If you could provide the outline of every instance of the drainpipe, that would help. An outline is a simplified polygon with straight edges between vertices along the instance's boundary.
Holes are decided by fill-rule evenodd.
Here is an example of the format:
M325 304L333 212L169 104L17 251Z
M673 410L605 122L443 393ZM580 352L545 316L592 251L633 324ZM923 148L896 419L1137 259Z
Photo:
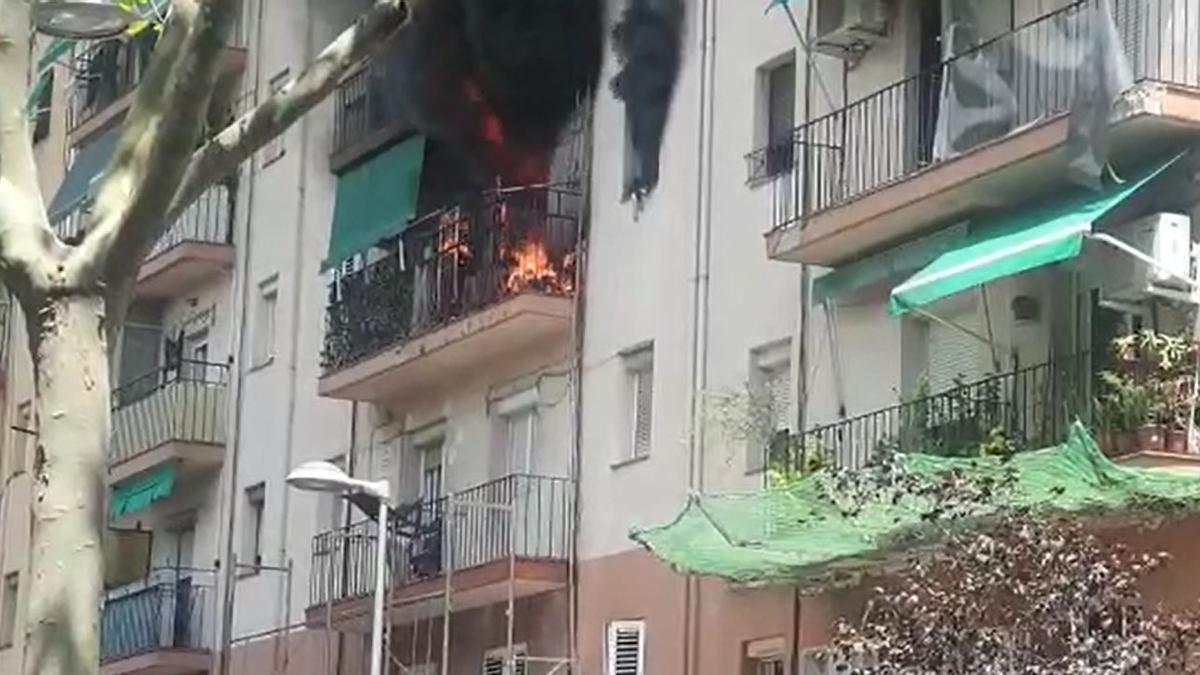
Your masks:
M691 342L691 358L689 379L688 488L692 494L704 491L705 467L705 441L702 426L704 395L707 385L707 373L711 254L712 184L716 34L716 0L700 0L701 26L699 49L700 63L698 104L697 161L692 294L693 328ZM684 591L685 621L684 657L685 673L695 674L699 669L701 598L700 579L690 575L686 578Z
M232 414L228 415L230 432L227 444L229 457L225 517L225 539L220 560L222 564L222 588L221 639L218 661L218 673L228 675L230 667L236 564L234 556L234 534L238 489L243 394L245 378L245 333L248 322L249 285L248 278L250 269L251 245L250 226L253 212L257 169L255 160L251 157L246 185L246 219L238 252L241 256L239 278L235 280L235 287L240 284L239 292L235 294L235 302L240 304L238 311L238 324L233 332L234 342L231 361L237 376L232 378L235 388L232 404ZM264 43L263 28L266 0L258 0L255 22L255 35L253 48L255 59L252 104L257 106L262 82L262 47Z
M301 315L306 277L303 268L304 241L307 222L307 190L309 171L309 152L311 132L311 115L304 115L300 121L298 196L298 205L295 228L296 232L292 254L292 288L290 341L287 366L287 381L288 403L285 422L284 459L281 476L286 476L294 464L295 421L296 417L299 346L301 329ZM293 491L284 486L282 490L281 526L278 560L289 560L290 497ZM307 20L304 41L304 63L310 63L313 58L315 37L314 0L306 0L305 11ZM288 616L278 619L278 613L290 605L290 598L284 598L282 605L277 607L277 624L286 626L292 619ZM281 580L281 593L289 592Z

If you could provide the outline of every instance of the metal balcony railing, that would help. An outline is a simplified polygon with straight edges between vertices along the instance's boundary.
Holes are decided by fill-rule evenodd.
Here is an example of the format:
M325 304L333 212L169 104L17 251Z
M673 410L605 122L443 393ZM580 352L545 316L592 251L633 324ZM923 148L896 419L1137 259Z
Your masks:
M415 503L400 509L389 537L388 586L395 587L438 576L448 569L456 572L508 559L510 555L523 560L563 561L568 558L573 522L574 486L570 479L514 474L456 493L451 506L446 498ZM367 595L373 590L375 578L375 553L378 542L378 525L370 520L349 527L322 533L313 538L310 604L315 605Z
M332 154L337 155L363 144L370 139L388 135L389 131L398 130L406 125L398 94L402 89L398 81L398 75L386 51L367 62L364 66L342 81L334 94L334 108L335 112Z
M1083 0L1030 22L950 58L934 68L899 81L795 129L790 140L777 141L746 156L750 182L773 177L772 228L789 227L811 214L835 207L910 176L976 146L1000 138L1036 122L1069 112L1078 89L1076 72L1087 67L1089 16L1102 0ZM1157 82L1200 88L1200 6L1193 0L1112 0L1117 37L1136 82ZM968 91L978 105L961 109L942 100L947 83ZM950 141L947 129L968 130Z
M110 447L110 464L116 464L173 441L223 445L226 439L225 408L228 365L186 360L158 369L113 390L112 441Z
M210 650L205 622L208 605L215 596L210 573L196 574L190 571L158 569L144 582L110 592L105 599L101 627L101 661L107 663L161 650Z
M403 236L403 261L396 251L358 270L337 275L330 289L322 363L326 372L340 369L511 297L526 292L564 296L573 293L579 230L580 196L575 192L551 188L530 188L482 195L475 204L462 204L430 214L410 226Z
M134 90L144 74L155 46L157 37L156 31L148 30L131 39L112 39L95 43L78 53L74 59L75 81L68 91L67 114L67 130L72 131L88 121L100 112Z
M842 468L861 468L889 452L922 452L951 456L974 454L984 444L1004 444L1006 449L1036 449L1062 442L1071 423L1077 419L1090 420L1092 395L1092 363L1088 353L986 377L951 389L808 430L800 443L769 450L771 462L802 465L813 459Z
M189 206L160 238L145 259L150 260L182 244L191 242L213 244L231 244L231 225L233 217L234 202L230 185L218 184L207 189L193 204Z

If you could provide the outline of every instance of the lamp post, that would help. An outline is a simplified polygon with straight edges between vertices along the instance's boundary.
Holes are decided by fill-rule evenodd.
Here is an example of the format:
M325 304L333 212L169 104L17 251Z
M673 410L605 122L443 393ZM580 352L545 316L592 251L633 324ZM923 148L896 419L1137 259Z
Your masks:
M374 605L372 625L372 646L370 675L381 675L382 666L384 603L388 516L390 497L390 489L387 480L373 482L352 478L332 463L321 461L312 461L300 465L287 476L286 481L290 486L303 491L333 493L346 497L361 495L378 501L379 535L376 554Z
M56 37L71 39L97 39L115 36L126 30L137 17L134 13L121 7L111 0L37 0L33 9L33 20L38 31Z

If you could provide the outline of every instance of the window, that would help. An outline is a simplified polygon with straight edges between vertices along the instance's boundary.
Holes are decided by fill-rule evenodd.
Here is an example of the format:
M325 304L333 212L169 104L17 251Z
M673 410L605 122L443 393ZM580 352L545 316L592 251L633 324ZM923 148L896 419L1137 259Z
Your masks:
M607 628L606 643L606 658L605 675L645 675L645 623L641 621L620 621L610 623Z
M653 345L646 345L623 353L626 383L628 438L623 460L632 460L648 456L651 450L653 421Z
M796 71L794 56L790 52L782 60L778 59L759 69L759 135L766 149L763 166L753 178L765 178L790 170L793 162L794 151L792 135L795 124Z
M334 493L323 493L318 495L318 531L330 531L338 529L345 525L345 512L344 508L345 500L341 495ZM340 469L345 469L345 455L341 455L327 460Z
M261 158L261 165L265 167L277 161L286 154L285 136L286 132L279 134L264 145ZM269 79L269 87L272 95L280 92L285 84L290 80L290 69L284 69Z
M28 400L18 404L14 427L11 431L13 442L6 475L10 476L29 471L29 447L34 444L36 437L36 432L33 428L33 402Z
M528 407L505 416L506 442L509 469L511 473L531 473L533 468L536 440L537 413L535 407Z
M273 361L275 354L275 345L277 324L278 290L278 276L273 276L259 284L258 304L255 319L253 342L253 367L262 367Z
M507 648L500 648L489 650L484 656L482 671L482 675L527 675L527 652L526 645L514 645L513 650L514 663L511 671L505 669Z
M763 469L768 448L779 433L788 431L791 427L792 375L790 359L790 341L785 339L756 349L751 352L750 392L752 397L748 414L752 417L749 421L753 429L747 440L747 470L753 472Z
M434 501L442 496L444 487L442 452L442 440L425 445L420 446L418 450L421 462L421 499L425 501Z
M47 73L44 85L38 92L38 96L36 104L36 114L32 140L35 145L49 136L51 126L54 79L54 70L50 69Z
M18 573L10 573L4 577L3 587L0 591L0 649L13 647L15 636L19 590Z
M243 524L242 564L258 566L262 564L262 541L265 510L265 484L260 483L245 489L245 518Z
M745 653L745 659L746 665L742 671L748 675L785 675L785 665L786 641L781 637L776 637L752 641L746 644Z

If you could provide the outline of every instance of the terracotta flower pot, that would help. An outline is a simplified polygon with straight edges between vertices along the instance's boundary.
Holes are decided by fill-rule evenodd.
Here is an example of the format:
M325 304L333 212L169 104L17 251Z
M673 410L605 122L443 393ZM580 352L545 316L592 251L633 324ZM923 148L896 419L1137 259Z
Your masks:
M1186 430L1172 429L1167 429L1165 436L1165 452L1175 454L1188 454L1188 434Z
M1162 427L1154 425L1146 425L1136 430L1136 452L1164 452L1166 443L1164 430Z

